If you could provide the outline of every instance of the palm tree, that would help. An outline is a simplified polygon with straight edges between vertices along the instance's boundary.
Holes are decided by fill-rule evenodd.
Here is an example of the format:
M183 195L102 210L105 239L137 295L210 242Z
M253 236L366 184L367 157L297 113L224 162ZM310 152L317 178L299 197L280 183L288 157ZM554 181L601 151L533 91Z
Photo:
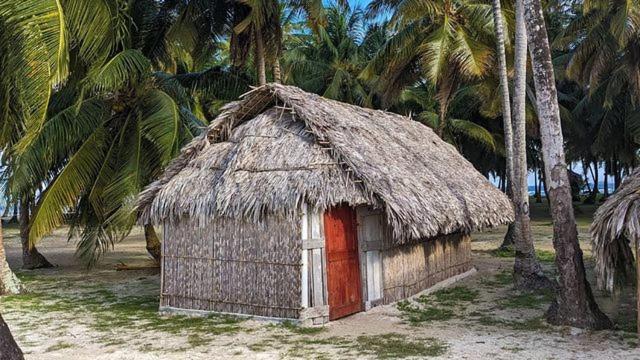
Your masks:
M52 93L54 86L64 80L68 73L68 41L59 3L54 1L25 0L27 1L3 1L0 5L0 90L0 110L2 114L1 120L0 145L4 157L9 149L15 144L25 129L35 129L42 125L47 115L49 103L48 95ZM6 261L0 223L0 294L17 293L21 288L20 283L9 267Z
M580 250L565 160L559 108L550 48L540 0L524 0L528 42L531 49L533 74L536 94L546 178L549 185L548 195L551 201L551 214L553 219L554 233L553 241L556 252L556 262L559 272L559 291L556 299L547 313L547 318L551 323L598 329L611 327L611 322L599 309L586 278L581 248Z
M326 97L350 103L362 105L369 105L369 93L364 82L357 78L366 65L367 59L366 47L369 43L365 39L372 40L367 31L367 27L362 10L357 8L352 10L346 5L335 5L326 9L326 24L316 28L317 35L301 32L295 35L294 39L289 40L296 42L284 54L283 58L285 82L294 84L307 91L316 93Z
M200 15L201 6L212 6L210 1L161 2L157 7L145 0L139 0L124 8L110 1L101 2L98 8L89 12L84 0L66 1L62 9L68 34L76 40L68 55L75 71L65 84L56 87L54 92L47 100L49 105L46 119L40 126L28 129L8 153L11 171L10 186L14 194L28 193L44 184L46 188L39 197L31 221L29 239L32 244L61 224L70 211L71 235L79 236L78 255L91 265L116 241L128 234L135 221L133 202L138 192L158 174L184 143L194 136L204 124L194 114L195 104L188 95L199 84L211 83L211 75L222 77L226 70L175 75L158 71L184 68L185 63L195 64L204 51L189 41L201 26L208 31L213 39L224 26L211 26L212 19ZM154 256L160 256L154 230L147 225L146 230L149 252ZM172 24L164 24L163 36L158 37L158 20L168 17ZM139 7L151 6L146 12L135 12Z
M589 133L595 141L590 144L580 142L580 136L573 136L568 139L573 154L590 163L602 160L609 164L606 169L615 172L614 177L619 185L619 168L630 167L637 165L636 151L640 142L640 110L637 99L640 95L640 74L637 67L640 51L640 34L638 29L640 10L640 6L634 2L628 3L617 0L588 2L576 11L568 25L555 38L553 47L563 51L568 79L575 81L583 88L574 110L576 123L570 129L580 135L581 130Z
M440 117L438 113L438 106L436 95L437 90L429 82L404 89L391 110L410 116L435 130L440 129L442 138L455 146L464 153L463 147L478 148L483 151L499 155L504 159L504 147L502 147L502 137L477 122L463 117L469 117L473 108L479 108L481 96L479 86L468 86L461 88L453 98L444 127L440 126Z
M438 116L436 132L443 137L448 124L450 106L462 84L481 78L489 71L492 60L492 46L491 5L469 1L453 0L438 0L430 2L411 0L394 1L390 0L375 0L369 6L369 12L374 14L387 9L395 10L390 22L394 29L395 34L372 61L362 76L369 79L378 76L383 101L387 103L397 95L404 85L417 79L416 66L422 73L435 87L438 104Z
M528 170L527 161L526 126L527 48L526 28L524 14L524 5L523 0L515 0L515 46L513 107L514 111L513 124L513 158L512 197L514 205L515 218L514 225L514 245L516 256L514 263L514 279L516 287L526 289L552 288L548 278L543 274L542 269L536 257L530 225L529 208L529 197L527 179Z
M286 1L270 0L240 0L234 5L233 16L233 32L231 41L232 59L233 64L237 66L243 66L247 61L252 48L253 50L253 60L256 71L258 85L264 85L267 81L267 65L271 64L274 82L281 82L281 75L280 59L283 49L283 18L290 18L305 14L307 24L311 30L317 33L318 28L326 22L322 0L290 0ZM282 16L287 12L288 16Z

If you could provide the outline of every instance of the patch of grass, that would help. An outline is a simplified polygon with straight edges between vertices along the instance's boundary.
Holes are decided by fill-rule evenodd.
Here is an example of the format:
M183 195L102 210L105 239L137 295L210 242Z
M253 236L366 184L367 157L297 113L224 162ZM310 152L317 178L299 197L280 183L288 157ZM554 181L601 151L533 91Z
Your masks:
M51 352L65 349L74 347L74 345L61 341L49 347L44 351L47 352Z
M507 248L500 248L490 251L490 254L495 257L504 258L515 258L515 250L512 246ZM555 252L546 250L536 250L536 256L539 261L544 262L555 262Z
M546 323L542 317L538 317L527 319L522 321L514 320L503 319L483 314L481 314L474 319L481 325L491 327L500 327L518 331L542 331L547 330L550 328Z
M552 263L555 262L555 252L546 250L536 250L536 256L539 261L544 262L548 262Z
M403 318L411 324L416 325L427 322L438 321L446 321L452 319L454 316L454 312L449 309L445 309L437 307L429 306L422 307L411 304L408 300L404 300L397 303L397 307L402 313Z
M511 258L515 257L515 249L512 247L509 247L505 248L500 248L490 251L490 254L495 257L504 258Z
M506 270L496 274L492 279L481 279L481 284L491 287L503 287L512 284L514 280L513 275L511 271Z
M448 349L448 345L442 341L432 338L423 338L412 340L402 335L394 333L389 334L368 336L359 336L356 340L356 349L360 355L372 355L379 359L393 359L411 357L432 357L444 355Z
M476 290L472 290L465 286L457 286L455 287L446 288L433 293L432 295L438 303L445 305L456 305L462 302L470 302L476 300L479 296L479 292Z
M499 303L502 307L506 308L517 309L537 309L544 306L548 305L553 299L553 294L550 292L537 293L529 292L525 292L500 300Z

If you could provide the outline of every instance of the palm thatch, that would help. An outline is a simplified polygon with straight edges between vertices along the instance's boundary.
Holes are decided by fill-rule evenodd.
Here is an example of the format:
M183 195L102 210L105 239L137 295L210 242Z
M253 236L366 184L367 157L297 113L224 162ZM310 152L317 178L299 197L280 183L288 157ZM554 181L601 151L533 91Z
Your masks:
M162 178L150 185L140 196L138 202L141 223L175 221L186 215L203 226L214 217L243 218L259 222L267 214L299 216L302 203L307 202L322 210L344 202L352 205L367 204L383 208L399 242L457 232L468 232L513 221L512 207L507 197L493 186L462 157L453 146L443 141L428 127L397 114L363 108L323 98L290 86L269 84L248 92L239 101L229 104L203 135L193 140L168 168Z
M612 292L615 286L619 284L632 281L634 277L634 259L631 247L631 241L638 241L640 237L640 168L627 177L616 192L603 205L599 207L594 216L594 220L591 226L592 248L596 262L596 275L598 287Z

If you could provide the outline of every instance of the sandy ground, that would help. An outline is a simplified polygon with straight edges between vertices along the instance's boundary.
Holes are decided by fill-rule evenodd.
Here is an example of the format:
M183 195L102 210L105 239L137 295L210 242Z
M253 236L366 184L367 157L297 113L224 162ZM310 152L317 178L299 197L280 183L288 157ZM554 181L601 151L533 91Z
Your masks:
M446 290L415 298L408 303L383 306L336 321L319 328L301 328L287 324L280 324L226 317L196 318L159 316L156 311L159 288L158 270L114 271L116 263L139 264L148 260L139 231L117 245L94 270L88 271L74 259L74 243L67 243L65 230L61 229L42 242L39 248L57 267L51 270L19 271L21 261L16 229L7 228L5 238L10 263L29 289L25 295L0 298L0 310L28 359L190 359L355 358L514 359L640 359L640 353L634 332L634 301L630 290L612 298L597 293L598 303L616 323L616 330L593 332L547 325L542 318L551 298L549 294L523 294L512 289L510 275L513 258L497 256L489 250L496 249L504 233L503 228L475 235L473 244L477 273L458 282ZM533 226L537 248L552 251L550 219L539 215ZM590 214L588 210L578 222L584 249L589 250L587 231ZM553 277L553 265L542 251L544 270Z

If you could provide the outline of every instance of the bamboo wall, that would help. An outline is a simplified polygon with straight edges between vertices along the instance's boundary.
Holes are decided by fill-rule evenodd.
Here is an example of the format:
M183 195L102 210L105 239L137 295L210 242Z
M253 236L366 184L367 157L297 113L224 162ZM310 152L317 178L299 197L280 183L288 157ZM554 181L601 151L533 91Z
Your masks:
M283 318L298 318L301 306L301 252L300 225L296 222L270 217L262 225L229 219L213 221L206 227L199 227L187 219L175 225L166 225L164 233L161 288L161 308L174 308L245 314Z
M472 268L470 235L452 234L429 239L418 243L399 246L392 246L387 241L387 246L383 253L383 303L388 303L404 299L432 286L439 282L456 275L466 272Z

